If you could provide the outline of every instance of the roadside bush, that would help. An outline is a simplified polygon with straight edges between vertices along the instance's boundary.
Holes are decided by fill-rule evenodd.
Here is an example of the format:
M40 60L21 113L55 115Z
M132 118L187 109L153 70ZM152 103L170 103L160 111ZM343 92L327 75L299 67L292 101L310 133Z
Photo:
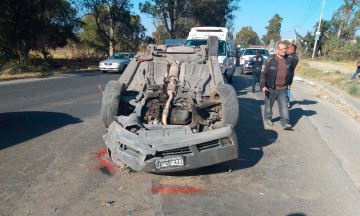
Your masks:
M357 96L356 95L360 96L360 87L359 82L360 81L356 80L352 82L350 82L352 83L348 86L347 91L349 94L353 95Z
M360 55L360 44L355 41L353 41L355 42L342 40L343 39L329 38L331 39L327 40L323 47L323 54L326 59L335 60L333 61L349 60L353 60L357 59Z

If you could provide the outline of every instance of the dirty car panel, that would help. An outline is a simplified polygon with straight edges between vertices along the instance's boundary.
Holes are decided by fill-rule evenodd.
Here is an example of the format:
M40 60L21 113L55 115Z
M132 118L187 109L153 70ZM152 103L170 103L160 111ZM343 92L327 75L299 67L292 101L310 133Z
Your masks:
M103 138L112 160L116 163L125 164L133 170L159 173L183 171L207 166L231 160L238 157L238 145L234 127L237 123L239 110L236 92L231 85L225 84L217 58L217 37L209 37L208 45L197 47L149 45L147 54L135 56L121 77L116 81L110 81L107 85L104 92L101 111L101 116L107 131Z

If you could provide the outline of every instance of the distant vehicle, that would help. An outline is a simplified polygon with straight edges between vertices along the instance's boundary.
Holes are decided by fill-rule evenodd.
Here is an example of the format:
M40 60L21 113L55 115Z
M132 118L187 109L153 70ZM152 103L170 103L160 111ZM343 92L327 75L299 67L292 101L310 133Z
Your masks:
M173 46L184 45L186 41L186 39L165 39L164 41L164 45Z
M228 83L232 83L232 78L235 71L235 63L236 65L235 56L235 49L232 35L227 28L221 27L193 27L189 33L189 35L185 43L186 46L199 46L207 44L207 38L210 36L217 36L219 40L218 59L224 78Z
M237 48L236 51L236 66L240 66L240 58L243 54L246 49L244 48Z
M122 53L115 53L109 58L105 60L101 61L100 60L99 67L100 71L104 72L102 73L111 72L120 72L124 71L126 67L127 67L131 60L135 55L134 53L120 52Z
M265 60L270 57L270 53L267 49L261 48L247 48L244 52L240 57L240 70L241 74L248 73L252 71L252 66L250 65L250 61L252 57L254 57L259 49L261 52L261 53Z

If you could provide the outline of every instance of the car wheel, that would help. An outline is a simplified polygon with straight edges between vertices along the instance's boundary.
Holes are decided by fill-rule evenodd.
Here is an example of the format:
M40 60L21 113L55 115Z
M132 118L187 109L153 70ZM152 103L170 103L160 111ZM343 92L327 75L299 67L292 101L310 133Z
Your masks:
M212 99L216 100L220 100L221 102L221 126L225 126L226 125L231 124L235 127L238 121L239 115L239 105L237 97L237 95L234 88L229 84L219 84L217 87L217 91Z
M101 117L105 127L107 128L110 125L114 119L114 117L118 116L119 112L119 108L121 93L122 90L124 85L121 82L112 80L107 83L107 84L104 91L102 100L101 113Z
M227 78L226 70L223 74L224 83L229 83L228 76Z
M124 65L122 71L123 73L127 67L127 65Z
M208 55L211 56L216 56L216 57L218 56L219 44L218 37L216 36L209 36L207 41L208 47Z
M233 76L230 76L228 79L228 83L231 84L232 84L233 78Z

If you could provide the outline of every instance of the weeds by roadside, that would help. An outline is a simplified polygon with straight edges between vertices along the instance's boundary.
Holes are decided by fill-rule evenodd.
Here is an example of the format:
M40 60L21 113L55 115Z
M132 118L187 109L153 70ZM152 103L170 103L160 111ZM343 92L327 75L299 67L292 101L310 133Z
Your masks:
M360 80L351 80L351 75L347 74L344 74L338 71L324 71L320 70L310 67L308 63L302 62L300 61L298 66L296 69L295 74L299 74L305 77L307 77L319 80L328 83L337 88L345 91L349 94L354 96L360 98Z
M97 69L98 62L96 60L92 61L79 61L76 59L59 59L53 60L49 63L45 62L35 62L32 58L28 64L14 63L9 63L0 68L0 81L5 81L17 79L36 78L42 78L52 76L59 74L75 72L80 70L82 71L93 70Z

